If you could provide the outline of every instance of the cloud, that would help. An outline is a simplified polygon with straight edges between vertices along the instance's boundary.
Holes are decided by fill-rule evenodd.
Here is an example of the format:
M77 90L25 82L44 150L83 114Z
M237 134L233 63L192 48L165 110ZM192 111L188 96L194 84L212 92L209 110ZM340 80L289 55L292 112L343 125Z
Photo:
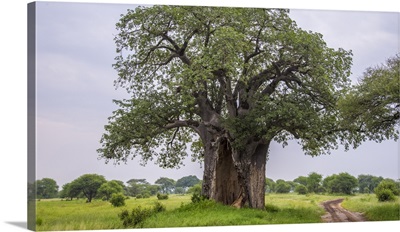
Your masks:
M291 15L298 25L304 29L309 30L323 34L323 37L329 46L336 48L342 48L353 51L353 74L352 79L355 80L360 77L366 68L372 66L382 63L388 58L398 52L398 30L399 22L397 13L383 12L340 11L314 10L292 10Z

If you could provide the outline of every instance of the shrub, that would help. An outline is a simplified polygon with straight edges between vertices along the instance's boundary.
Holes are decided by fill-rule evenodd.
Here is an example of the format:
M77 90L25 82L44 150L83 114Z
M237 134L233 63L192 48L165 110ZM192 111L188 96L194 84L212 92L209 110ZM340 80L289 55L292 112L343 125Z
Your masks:
M157 201L157 202L154 203L153 210L154 213L157 213L166 211L166 207L164 205Z
M142 194L137 194L136 197L136 199L140 199L144 197L143 196Z
M378 199L378 201L382 202L387 201L393 201L395 200L395 196L393 192L389 189L383 189L376 191L376 195Z
M124 226L125 227L138 227L142 228L146 219L154 214L162 212L166 210L166 207L159 202L155 202L153 208L141 208L141 206L140 205L135 208L132 209L131 214L129 214L128 210L124 210L118 215Z
M126 205L125 204L125 196L121 193L113 193L111 197L110 202L114 207L118 207Z
M142 210L141 206L137 206L137 207L132 209L131 214L129 214L128 210L123 210L119 216L120 220L124 221L123 222L124 227L132 226L135 227L143 227L144 220L151 215L151 210L149 209L143 208Z
M399 194L399 192L395 182L392 180L382 180L379 184L374 190L375 194L378 199L378 201L384 202L382 201L390 201L395 200L395 196Z
M199 184L197 184L193 186L188 189L187 192L188 194L192 194L196 193L201 194L201 185Z
M201 202L205 200L207 200L207 198L199 193L197 192L195 192L191 197L191 198L192 203L197 203Z
M157 196L158 200L164 200L168 199L168 194L163 194L157 193Z
M303 195L307 194L308 190L307 187L301 184L300 184L296 186L294 190L296 192L299 194L303 194Z
M150 196L150 193L147 192L143 194L143 198L150 198L151 194Z

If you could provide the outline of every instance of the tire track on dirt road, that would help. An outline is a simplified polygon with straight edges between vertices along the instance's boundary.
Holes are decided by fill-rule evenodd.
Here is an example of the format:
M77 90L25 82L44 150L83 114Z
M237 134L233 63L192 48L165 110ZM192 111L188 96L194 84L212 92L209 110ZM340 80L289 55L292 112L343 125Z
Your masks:
M366 221L365 217L360 213L355 212L351 212L343 208L342 208L341 204L343 200L342 197L341 199L337 199L323 202L322 205L327 212L322 218L323 222L357 222Z

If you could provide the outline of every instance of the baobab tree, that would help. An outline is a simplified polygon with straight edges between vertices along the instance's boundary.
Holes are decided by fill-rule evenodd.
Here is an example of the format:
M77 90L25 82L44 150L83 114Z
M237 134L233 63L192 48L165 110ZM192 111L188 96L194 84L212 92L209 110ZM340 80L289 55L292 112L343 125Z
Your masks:
M114 101L120 107L112 115L101 139L102 146L98 151L102 158L116 162L126 162L133 157L140 157L143 164L152 159L163 168L179 167L191 148L191 158L203 163L204 169L202 195L222 203L239 207L246 205L253 208L264 208L266 162L270 143L275 141L284 145L291 139L296 139L306 154L313 156L328 153L341 143L351 143L345 139L348 134L340 125L341 119L337 101L350 87L349 75L352 62L351 51L329 48L323 39L321 34L303 30L288 16L289 10L277 9L173 6L136 7L122 16L116 26L119 31L115 38L117 50L116 62L113 66L118 73L115 85L127 89L132 99Z

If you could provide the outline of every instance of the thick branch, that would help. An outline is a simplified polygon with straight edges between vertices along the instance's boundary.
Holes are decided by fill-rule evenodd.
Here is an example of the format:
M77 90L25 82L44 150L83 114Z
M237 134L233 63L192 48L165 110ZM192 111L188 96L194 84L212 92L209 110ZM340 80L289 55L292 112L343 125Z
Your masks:
M190 128L194 130L198 133L199 133L199 131L197 127L199 126L199 122L198 122L194 120L176 120L176 121L169 123L164 126L164 129L172 129L182 127L186 127Z
M176 52L180 50L180 48L176 42L171 38L166 34L168 33L164 33L160 35L171 44L174 48Z

